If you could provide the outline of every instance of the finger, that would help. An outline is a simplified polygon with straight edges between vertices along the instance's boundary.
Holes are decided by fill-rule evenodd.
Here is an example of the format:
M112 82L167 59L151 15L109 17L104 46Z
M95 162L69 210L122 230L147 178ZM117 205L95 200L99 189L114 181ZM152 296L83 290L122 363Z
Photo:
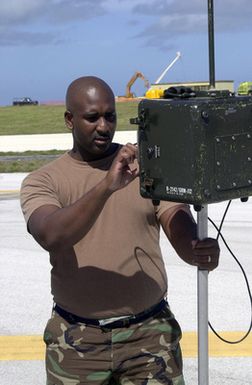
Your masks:
M138 176L139 176L139 169L137 168L133 169L132 168L131 172L134 177L134 178Z
M204 257L205 258L209 256L219 256L219 249L211 248L207 248L205 249L194 249L193 252L194 256L200 257Z
M193 249L194 248L202 248L216 246L218 245L218 241L216 239L212 238L205 238L201 240L197 239L194 239L192 242Z
M120 152L120 156L123 157L121 158L127 161L127 163L133 163L137 156L136 150L134 146L132 144L133 148L131 146L127 145L123 147L122 148Z
M197 255L210 255L214 254L218 255L220 252L219 244L218 244L217 240L213 239L206 239L204 240L192 241L192 249L194 254Z
M130 151L131 151L136 155L137 155L138 149L138 148L137 144L128 143L124 146Z
M211 271L215 269L218 265L219 260L218 256L209 255L207 256L194 256L193 261L192 259L192 264L200 268L201 269Z

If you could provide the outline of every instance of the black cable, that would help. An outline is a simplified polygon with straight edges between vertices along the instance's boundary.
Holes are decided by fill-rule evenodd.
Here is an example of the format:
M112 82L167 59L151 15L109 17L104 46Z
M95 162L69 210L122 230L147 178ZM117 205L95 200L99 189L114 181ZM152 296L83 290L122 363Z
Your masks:
M229 201L224 212L219 228L218 229L216 225L215 227L215 224L209 219L211 218L208 218L210 221L214 226L217 230L218 231L216 239L218 240L219 236L221 232L222 227L227 213L229 208L232 201L233 200L229 200Z
M251 318L250 325L247 332L245 334L241 339L234 341L230 341L225 339L218 334L213 327L210 322L208 320L208 324L210 328L216 336L224 342L226 343L233 344L237 344L243 341L249 334L252 328L252 296L248 280L244 269L241 264L228 245L226 241L221 232L221 229L223 225L225 217L230 206L231 202L231 199L228 203L224 213L219 227L217 227L215 223L208 217L208 219L218 232L217 237L217 241L220 235L222 237L221 238L228 250L235 260L239 266L243 274L246 284L249 296L251 308Z

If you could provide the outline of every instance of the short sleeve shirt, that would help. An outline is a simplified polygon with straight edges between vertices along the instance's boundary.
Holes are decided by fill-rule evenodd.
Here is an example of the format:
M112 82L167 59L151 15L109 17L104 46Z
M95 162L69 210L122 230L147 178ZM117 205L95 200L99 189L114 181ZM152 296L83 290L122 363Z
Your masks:
M66 310L83 317L92 318L104 318L138 313L158 302L166 295L167 287L167 278L159 243L159 217L168 209L175 207L179 203L169 202L161 202L159 206L154 206L151 200L141 197L139 191L139 179L137 178L126 187L113 193L107 201L91 230L76 244L72 247L63 247L50 253L52 294L55 302ZM21 189L21 206L27 223L34 210L44 205L56 205L59 209L73 204L105 177L115 155L109 156L104 159L87 163L73 159L68 152L54 161L28 175L23 182Z

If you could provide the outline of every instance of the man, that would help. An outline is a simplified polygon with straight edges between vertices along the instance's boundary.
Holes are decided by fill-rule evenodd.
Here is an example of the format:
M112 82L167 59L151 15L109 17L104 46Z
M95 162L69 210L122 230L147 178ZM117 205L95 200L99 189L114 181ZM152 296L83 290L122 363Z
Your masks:
M65 121L73 136L73 149L58 159L32 173L24 180L21 191L21 203L28 229L37 242L50 253L52 292L55 304L52 315L45 329L47 385L94 384L118 384L131 385L158 384L183 385L182 362L179 341L182 333L165 299L167 292L167 279L159 245L159 228L161 224L168 238L180 257L186 262L210 271L218 266L219 248L214 239L197 240L195 223L187 205L170 202L162 202L157 206L140 196L137 159L137 146L129 143L123 146L112 142L116 124L115 98L111 88L101 79L94 77L81 77L70 84L67 91Z

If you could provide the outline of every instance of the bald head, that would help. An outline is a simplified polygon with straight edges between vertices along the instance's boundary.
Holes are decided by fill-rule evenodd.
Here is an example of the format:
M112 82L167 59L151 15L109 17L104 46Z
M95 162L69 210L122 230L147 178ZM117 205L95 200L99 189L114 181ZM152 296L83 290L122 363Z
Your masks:
M107 95L111 98L115 98L112 90L106 82L99 78L94 76L84 76L86 77L81 77L73 81L69 86L67 90L66 97L66 106L67 110L73 112L77 110L86 98L90 99L95 98L96 94L100 94Z
M115 147L112 142L116 126L116 113L115 98L112 89L102 79L92 76L81 77L73 81L68 87L66 95L66 104L67 110L64 115L66 125L72 132L74 144L73 145L73 154L77 159L89 161L99 159L110 154L114 151Z

